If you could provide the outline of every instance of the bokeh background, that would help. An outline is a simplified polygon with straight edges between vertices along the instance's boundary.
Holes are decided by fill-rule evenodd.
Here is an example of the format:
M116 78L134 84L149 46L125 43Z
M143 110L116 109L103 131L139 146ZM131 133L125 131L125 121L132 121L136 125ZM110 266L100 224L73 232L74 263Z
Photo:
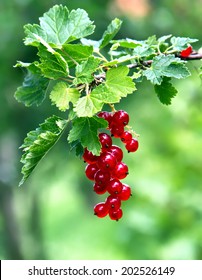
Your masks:
M31 62L37 57L34 48L23 46L23 25L27 23L38 23L38 17L55 4L65 4L70 9L85 8L97 26L95 34L90 39L99 39L108 24L116 16L125 22L116 38L124 38L128 37L141 40L155 34L159 36L170 34L186 37L198 38L199 42L194 45L196 49L201 47L202 37L202 0L177 0L100 0L70 1L30 0L12 0L8 1L0 1L0 116L0 259L7 259L110 259L202 259L202 88L198 73L199 61L188 63L193 75L184 81L174 81L179 93L170 106L164 106L158 100L151 85L146 81L137 85L138 90L116 107L128 111L131 117L130 123L140 136L140 148L136 154L125 154L124 160L129 166L130 174L124 181L131 185L134 194L131 199L123 204L124 218L117 223L108 219L98 219L93 214L93 206L102 199L92 192L92 183L86 179L84 172L85 164L69 150L65 135L41 162L27 182L21 188L17 188L21 177L20 172L21 166L20 162L21 152L18 148L22 143L28 131L33 130L49 116L57 112L48 99L39 107L26 108L23 104L17 103L13 96L16 89L23 81L22 71L13 67L17 60Z

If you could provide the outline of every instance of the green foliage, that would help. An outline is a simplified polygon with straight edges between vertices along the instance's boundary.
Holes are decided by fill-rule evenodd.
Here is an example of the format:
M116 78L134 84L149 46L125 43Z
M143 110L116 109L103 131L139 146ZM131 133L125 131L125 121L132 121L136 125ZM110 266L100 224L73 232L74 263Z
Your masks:
M176 59L174 55L160 55L156 57L153 60L151 67L144 71L143 74L151 83L159 85L162 83L163 77L171 77L179 79L189 77L190 73L186 66L184 64L186 63L177 58Z
M69 68L67 63L66 61L61 54L55 51L47 44L45 45L47 46L40 45L38 54L40 58L40 63L38 66L41 70L43 76L48 78L51 79L61 79L59 78L64 77L68 76L69 72Z
M45 98L46 89L49 83L49 80L43 77L40 72L36 65L33 63L26 63L18 62L15 67L22 67L26 68L27 73L24 79L22 86L18 87L15 93L15 97L18 101L24 103L26 107L27 106L37 105L37 106L41 104Z
M50 94L50 98L52 102L52 104L55 104L61 112L62 111L66 111L68 108L69 110L69 103L75 104L79 98L80 96L80 94L78 90L74 88L69 88L67 84L64 82L58 82L54 87L51 92Z
M98 117L84 118L85 117L81 118L77 118L73 121L71 130L68 137L68 140L70 143L79 140L83 147L87 147L93 154L98 155L100 154L101 149L101 145L98 138L97 130L102 128L106 128L108 123L104 120Z
M119 30L121 26L122 22L122 21L116 18L116 19L113 20L109 25L103 35L100 41L99 42L99 48L101 49L110 43L111 39L112 40Z
M119 67L108 70L106 76L106 82L98 86L89 94L81 98L76 105L75 111L79 117L92 117L96 113L101 110L104 104L116 103L120 101L122 97L125 97L136 89L133 80L128 76L129 69L125 66L119 66Z
M159 99L163 104L167 105L171 104L171 100L175 95L176 97L177 91L170 82L170 78L164 77L164 78L161 84L159 85L156 84L154 87L155 91L157 94Z
M19 185L22 185L24 182L30 175L39 162L45 155L53 146L59 138L64 129L66 125L67 121L56 116L53 116L46 119L44 123L40 124L39 128L33 131L30 131L25 139L23 145L19 148L22 148L24 152L23 157L22 155L21 161L23 165L22 171L23 177Z
M197 39L185 38L177 37L173 36L171 39L172 48L178 51L182 51L182 50L187 48L189 45L198 41Z
M89 58L85 61L80 63L82 64L76 64L76 69L75 73L76 77L73 82L75 85L80 84L88 84L92 82L94 80L93 73L97 71L96 70L99 65L100 60L97 58L92 57L94 56L89 56Z
M25 25L25 35L26 33L25 42L26 45L38 46L42 40L50 44L53 46L59 48L65 43L71 42L77 39L82 38L89 35L93 33L94 27L92 23L89 19L87 13L81 9L73 10L69 13L68 8L61 5L57 5L52 8L40 18L40 25L34 24L33 25L29 24Z
M166 35L159 38L154 35L142 41L129 38L116 40L114 38L123 23L117 18L112 20L99 40L93 40L84 38L93 33L95 27L85 11L81 9L69 11L65 6L55 5L39 19L40 24L25 24L25 45L30 45L37 48L38 60L28 64L19 62L17 66L26 68L28 72L22 86L18 88L15 94L16 99L28 106L41 104L45 97L49 81L55 81L49 96L51 101L59 110L67 113L66 121L71 121L72 125L68 140L72 147L76 146L76 154L81 154L82 149L86 147L94 154L99 155L100 151L100 144L98 140L98 134L99 130L106 127L106 123L95 115L102 110L103 106L118 103L129 94L135 92L137 82L144 81L144 77L153 84L159 100L164 104L171 104L171 100L178 91L173 87L171 79L185 79L191 74L186 66L186 60L180 57L180 52L198 40L196 39ZM56 126L51 139L47 138L47 143L43 146L42 135L49 134L49 131L42 131L41 127L36 133L31 132L25 140L26 144L22 158L23 167L22 172L24 176L22 182L28 177L37 163L34 159L40 156L36 153L33 158L27 151L34 149L36 139L40 138L39 142L42 146L43 156L56 141L61 133ZM105 56L101 52L104 47L108 52ZM50 120L44 123L52 124Z

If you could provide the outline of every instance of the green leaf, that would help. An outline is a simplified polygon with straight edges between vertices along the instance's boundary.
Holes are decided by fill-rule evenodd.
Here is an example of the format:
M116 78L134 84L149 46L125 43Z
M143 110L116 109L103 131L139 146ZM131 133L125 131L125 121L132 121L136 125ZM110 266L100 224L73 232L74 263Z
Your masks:
M132 49L137 47L138 46L142 46L142 45L144 41L139 41L128 38L124 39L116 40L111 41L113 42L113 44L111 48L112 50L116 50L118 46L125 48L132 48Z
M100 85L93 89L91 93L79 99L74 109L78 117L91 117L103 108L104 103L116 103L120 101L122 97L126 97L129 94L136 90L135 85L131 77L127 76L129 72L128 66L118 66L120 67L113 68L107 71L106 76L106 82Z
M159 38L158 39L159 44L160 43L164 43L165 41L171 37L173 36L170 34L168 35L163 36Z
M18 62L15 67L23 67L25 68L27 73L24 79L22 86L18 87L15 93L15 97L18 102L21 102L25 104L25 106L30 106L35 105L39 106L43 101L45 99L46 91L47 88L49 83L49 80L43 77L40 70L36 65L35 63L26 63Z
M62 111L67 111L65 110L69 109L69 103L75 104L78 100L80 96L80 94L78 90L74 88L69 88L67 84L64 82L58 82L54 87L50 94L50 98L53 104L55 104L58 108L58 109Z
M23 164L22 171L23 177L19 184L19 186L23 184L30 175L39 162L53 146L57 142L66 125L67 121L56 116L52 116L45 120L45 122L39 126L36 130L30 131L25 139L23 145L19 148L22 148L24 153L22 156L21 161Z
M84 61L86 60L92 55L93 51L93 47L85 46L84 46L80 44L65 44L60 52L60 50L57 51L60 53L61 53L65 60L68 64L69 68L73 67L77 64L79 64Z
M156 46L158 42L157 41L156 35L153 35L149 37L148 38L145 42L145 45L147 45L151 47L152 46Z
M84 37L92 34L94 30L94 26L90 20L86 11L81 9L73 10L69 13L67 7L60 5L55 5L39 19L40 21L40 25L35 24L33 25L29 24L25 26L25 32L26 36L25 40L25 44L28 45L38 46L41 39L50 44L54 47L60 48L65 43L73 41Z
M170 82L170 78L167 78L165 76L161 84L159 85L154 85L155 92L157 93L159 99L163 104L167 105L171 104L171 101L174 96L176 96L177 92L177 91L174 87Z
M119 92L114 92L110 91L110 87L109 89L106 84L104 85L101 84L94 89L91 94L91 98L98 103L102 103L102 107L103 105L103 103L116 103L120 101L121 97L119 94Z
M70 143L70 148L71 152L72 150L76 150L75 151L76 156L79 156L81 158L84 152L84 149L80 142L81 141L72 141L74 142Z
M121 26L122 22L120 19L116 18L108 25L108 26L106 30L102 36L102 37L100 41L100 49L104 47L112 40L119 30Z
M101 41L94 40L83 38L80 40L83 45L85 46L89 46L93 47L94 50L99 50L100 42Z
M76 85L82 83L87 83L85 84L91 83L94 79L93 74L96 70L99 65L100 61L99 59L92 56L87 59L89 60L84 61L76 66L76 77L73 82Z
M75 119L72 124L72 128L70 132L68 137L68 141L71 143L79 140L82 146L85 148L85 147L95 155L99 155L101 150L101 145L99 141L98 134L98 129L105 128L107 127L107 122L104 120L100 118L95 116L96 117L87 118L89 117L77 118Z
M40 62L39 67L40 68L43 75L48 78L53 79L59 79L59 78L68 76L69 72L68 64L61 54L55 51L52 53L46 49L46 47L42 46L39 46L39 50L38 54L40 58Z
M171 41L172 46L173 44L173 49L175 49L177 51L181 51L187 48L189 45L198 41L198 39L194 39L186 37L175 37L173 36L170 41Z
M176 62L173 63L167 67L168 68L164 70L164 73L163 71L164 76L171 77L178 79L182 79L187 77L191 75L188 69L184 64L185 63L174 63Z
M101 110L104 104L102 100L98 100L96 97L92 96L90 95L92 94L87 94L87 95L80 98L76 104L74 110L76 113L78 117L91 117L99 111Z
M154 54L155 54L155 50L149 46L147 45L143 46L136 46L138 47L134 48L133 52L133 55L135 55L140 58L146 57L151 55Z
M136 89L134 82L133 82L131 77L128 76L129 70L127 66L118 66L120 67L113 68L108 71L107 70L106 79L106 86L108 90L112 95L116 96L118 95L121 99L121 97L125 97L129 94L133 93Z
M74 109L77 114L77 116L82 117L91 117L103 108L104 103L115 103L119 102L121 98L126 96L136 90L135 85L131 77L127 76L129 72L128 67L124 66L118 66L120 67L113 68L107 71L106 76L106 80L105 84L102 84L98 86L89 94L79 99Z
M173 55L160 55L155 57L154 58L151 67L146 70L143 71L143 74L151 83L160 85L163 79L163 76L176 78L179 79L188 77L191 74L185 65L185 62L180 60L181 59L177 58Z

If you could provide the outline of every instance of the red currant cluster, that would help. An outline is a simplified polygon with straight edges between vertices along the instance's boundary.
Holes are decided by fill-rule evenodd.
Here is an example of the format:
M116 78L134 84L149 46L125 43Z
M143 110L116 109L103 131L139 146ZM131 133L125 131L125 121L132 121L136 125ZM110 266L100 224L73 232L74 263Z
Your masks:
M128 166L122 161L123 157L123 152L121 148L112 144L112 140L111 136L122 139L121 140L125 145L128 152L135 152L138 148L138 140L132 136L131 132L124 130L129 121L129 114L122 110L110 113L105 111L98 114L98 116L108 121L108 129L112 135L105 133L99 133L99 140L101 144L101 152L100 156L96 156L86 149L84 151L83 158L87 165L85 171L87 178L95 182L93 187L95 192L100 195L108 192L109 194L105 201L95 205L94 210L94 214L101 218L108 215L113 220L119 220L123 214L121 207L121 201L128 200L131 195L131 188L126 184L119 182L128 175Z

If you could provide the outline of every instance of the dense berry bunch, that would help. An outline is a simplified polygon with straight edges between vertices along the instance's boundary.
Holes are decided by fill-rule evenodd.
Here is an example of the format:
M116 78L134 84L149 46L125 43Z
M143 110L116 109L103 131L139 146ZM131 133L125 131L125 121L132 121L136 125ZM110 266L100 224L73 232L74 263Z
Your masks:
M101 218L108 215L113 220L119 220L123 214L121 207L121 202L130 198L131 194L131 188L127 184L121 183L121 180L125 178L128 174L128 166L122 161L123 157L123 152L121 148L112 144L112 137L119 138L125 145L127 152L135 152L138 148L138 140L131 135L133 134L125 129L129 121L129 115L125 111L121 110L112 113L106 112L100 112L98 116L108 121L108 129L111 135L104 133L99 133L99 140L101 144L101 152L99 156L96 156L86 149L84 150L83 159L87 163L85 172L88 179L94 181L93 190L99 195L107 193L109 194L105 201L95 205L94 210L94 214Z

